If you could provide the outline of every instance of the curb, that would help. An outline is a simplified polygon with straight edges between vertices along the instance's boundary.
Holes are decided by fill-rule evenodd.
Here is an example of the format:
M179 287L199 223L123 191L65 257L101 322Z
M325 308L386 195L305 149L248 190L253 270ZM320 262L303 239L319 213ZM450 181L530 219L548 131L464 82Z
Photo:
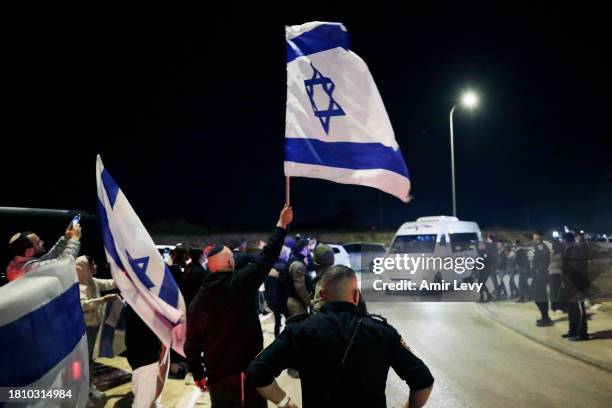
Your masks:
M537 338L526 331L515 325L511 324L506 321L495 312L483 304L476 304L483 313L503 326L537 343L560 353L596 367L612 373L612 364L600 361L587 354L583 353L578 350L573 350L548 343Z

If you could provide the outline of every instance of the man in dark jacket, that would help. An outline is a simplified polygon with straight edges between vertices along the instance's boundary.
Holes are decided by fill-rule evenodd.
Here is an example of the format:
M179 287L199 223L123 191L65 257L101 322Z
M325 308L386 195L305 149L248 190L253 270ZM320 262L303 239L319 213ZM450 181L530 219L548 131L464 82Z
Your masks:
M183 286L181 291L184 297L185 305L188 307L197 294L205 278L208 276L209 272L204 268L200 262L204 252L200 249L191 249L190 254L191 262L186 268L183 279Z
M518 271L519 279L519 284L518 288L519 298L517 302L521 303L526 302L529 298L529 284L527 279L529 274L529 260L527 254L520 241L516 242L515 270Z
M287 228L293 218L292 207L285 206L281 212L276 228L262 252L249 264L240 269L234 270L234 259L232 251L224 246L215 246L208 254L208 268L211 273L205 280L198 294L189 306L187 336L184 348L189 366L197 385L203 390L206 385L203 363L206 368L207 380L211 398L212 407L266 407L266 401L259 396L254 388L244 387L243 374L248 365L263 348L263 336L258 315L254 306L258 295L258 290L279 256Z
M273 313L275 318L274 335L276 338L280 334L281 322L282 316L287 316L286 305L287 300L286 285L287 272L286 269L290 250L288 247L284 247L279 258L266 278L264 283L265 287L264 295L266 303Z
M550 250L543 241L543 233L538 231L533 234L534 249L533 266L534 278L531 287L533 299L541 314L541 319L536 320L536 325L540 327L548 326L552 326L553 323L549 316L549 302L547 290L549 283Z
M588 333L587 320L587 315L584 303L586 293L589 287L590 283L588 275L590 251L582 233L576 236L568 232L564 236L567 246L563 254L562 269L563 279L562 300L566 302L566 306L568 313L569 327L568 332L562 336L572 341L583 341L591 339Z
M320 291L325 304L320 311L309 316L297 316L288 320L286 328L275 341L262 352L250 365L247 372L248 383L256 387L261 394L278 406L294 406L290 398L280 387L275 379L286 367L297 367L301 377L303 407L366 407L371 408L386 407L385 390L390 366L410 386L410 394L404 406L422 407L428 399L434 380L425 363L415 356L397 331L380 316L360 313L357 307L359 295L357 276L353 270L343 265L338 265L325 272L321 280Z

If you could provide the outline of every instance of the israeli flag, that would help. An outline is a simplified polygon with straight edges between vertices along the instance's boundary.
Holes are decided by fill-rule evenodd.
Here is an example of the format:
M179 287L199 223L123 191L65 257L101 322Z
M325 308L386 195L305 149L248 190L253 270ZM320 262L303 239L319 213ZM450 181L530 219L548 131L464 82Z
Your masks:
M0 387L25 387L35 396L32 392L36 390L64 391L64 395L70 392L70 397L63 400L50 398L36 398L26 401L20 406L39 407L56 407L65 406L86 407L89 395L89 365L86 331L81 306L74 258L65 258L33 270L22 277L0 288L0 360L2 367L0 371ZM2 398L6 401L8 396L5 388L2 393Z
M125 309L124 304L120 299L116 299L106 304L104 314L104 319L99 331L99 340L96 344L93 355L95 359L99 357L106 357L111 358L117 356L126 350L125 343Z
M98 201L97 205L106 255L111 267L111 273L124 299L155 334L166 347L171 347L184 356L183 348L186 330L186 317L184 300L170 271L156 248L154 242L115 181L104 167L99 155L96 168Z
M398 197L405 202L409 201L410 185L409 175L382 100L367 66L360 57L350 50L349 37L345 27L339 23L312 22L301 25L286 27L287 89L284 175L327 179L338 183L363 185L376 188Z

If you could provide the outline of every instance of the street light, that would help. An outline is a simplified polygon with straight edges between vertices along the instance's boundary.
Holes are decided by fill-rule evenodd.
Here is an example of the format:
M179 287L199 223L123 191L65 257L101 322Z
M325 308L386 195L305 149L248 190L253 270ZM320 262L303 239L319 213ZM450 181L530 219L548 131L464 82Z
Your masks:
M450 111L450 135L451 157L452 186L452 196L453 216L457 217L456 204L456 191L455 180L454 145L453 118L453 114L457 106L458 105L454 104ZM476 93L472 91L466 91L462 96L461 101L461 105L468 109L474 109L478 104L478 97Z

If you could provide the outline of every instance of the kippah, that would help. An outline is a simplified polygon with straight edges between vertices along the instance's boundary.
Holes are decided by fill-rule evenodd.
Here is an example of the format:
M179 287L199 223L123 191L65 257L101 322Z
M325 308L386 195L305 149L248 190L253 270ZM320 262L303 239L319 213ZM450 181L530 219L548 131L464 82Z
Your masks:
M217 254L223 250L224 246L219 244L215 245L213 245L206 247L205 252L207 257L209 258Z
M27 231L15 235L10 239L9 244L9 249L13 255L22 256L27 249L33 246L31 242L27 236L32 234L32 232Z

